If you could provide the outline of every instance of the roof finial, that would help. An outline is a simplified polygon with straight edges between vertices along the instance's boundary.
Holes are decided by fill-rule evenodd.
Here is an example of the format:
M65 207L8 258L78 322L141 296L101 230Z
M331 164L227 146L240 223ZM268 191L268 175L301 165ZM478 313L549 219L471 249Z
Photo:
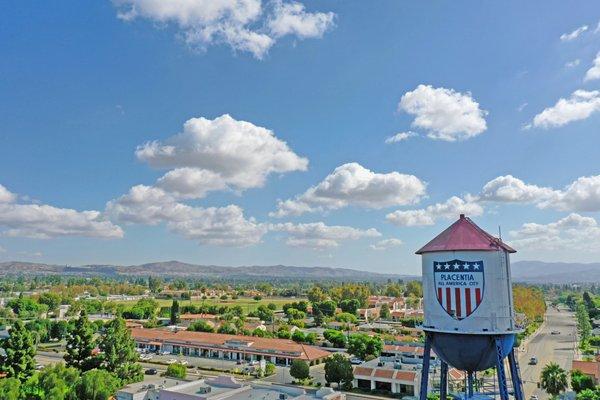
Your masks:
M460 214L460 219L464 219L465 218L465 214Z

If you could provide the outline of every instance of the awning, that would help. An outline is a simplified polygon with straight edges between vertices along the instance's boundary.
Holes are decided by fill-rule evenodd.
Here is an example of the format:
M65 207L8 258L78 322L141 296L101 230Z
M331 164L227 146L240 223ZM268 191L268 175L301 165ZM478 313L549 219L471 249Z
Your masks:
M152 342L147 343L150 345L157 346L161 346L162 344L163 343L159 342L154 341Z

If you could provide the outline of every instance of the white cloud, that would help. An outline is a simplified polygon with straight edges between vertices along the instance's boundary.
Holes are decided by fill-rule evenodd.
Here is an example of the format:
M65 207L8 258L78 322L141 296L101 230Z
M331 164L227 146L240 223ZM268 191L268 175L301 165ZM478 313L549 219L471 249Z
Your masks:
M339 209L351 205L377 209L389 206L415 204L426 193L426 184L415 176L394 172L382 174L373 172L356 163L348 163L338 167L319 184L310 188L304 193L293 199L278 202L277 211L270 213L270 216L281 217L292 215L296 216L308 212L324 211Z
M259 243L267 229L265 225L257 223L253 218L246 219L241 208L234 205L205 208L191 206L177 202L174 196L170 195L160 188L140 185L131 188L129 193L109 202L107 206L107 214L119 221L139 224L154 225L165 222L168 229L187 238L203 244L230 246L243 246Z
M600 211L600 175L594 176L580 177L562 190L557 191L553 197L538 204L542 208L553 208L565 211Z
M398 210L386 215L386 219L393 224L400 226L417 226L432 225L436 223L437 219L441 218L450 219L458 217L462 213L470 216L477 216L483 213L483 207L477 203L469 199L465 200L455 196L453 196L443 203L438 203L428 206L424 209L406 210Z
M6 249L4 247L0 246L0 253L5 253L6 251Z
M555 191L550 188L527 184L520 179L516 178L511 175L500 176L486 183L480 193L479 198L484 201L503 202L519 202L523 203L538 202L549 198L555 195Z
M320 38L329 28L333 27L333 23L335 15L333 12L323 13L319 12L315 13L309 13L305 11L305 7L302 3L296 2L285 3L280 0L276 0L273 13L268 23L269 29L273 36L278 38L287 35L294 35L300 38Z
M539 208L546 209L550 208L562 211L591 212L600 211L600 175L580 177L562 189L556 189L529 184L511 175L497 177L485 184L480 194L473 199L477 201L526 203L534 204Z
M584 81L588 81L600 79L600 51L596 56L593 62L593 66L589 69L588 69L584 78Z
M529 249L550 250L564 249L590 251L597 252L600 248L600 229L595 219L590 217L586 217L573 213L555 222L547 224L529 223L523 224L520 229L508 232L511 238L510 244L517 247L522 246Z
M600 91L595 91L576 90L568 99L560 98L554 106L545 109L534 117L533 122L533 126L537 127L546 128L561 127L571 122L586 119L596 112L600 110Z
M6 236L45 239L68 236L77 236L103 238L123 238L123 230L109 221L98 211L80 211L41 204L20 204L16 203L17 196L0 185L0 233Z
M529 103L525 102L521 104L517 107L517 111L520 112L524 110L528 105L528 104Z
M294 224L288 223L271 224L270 230L289 234L285 244L295 247L305 247L320 250L339 246L340 242L350 240L357 240L363 238L378 237L382 235L376 230L372 228L363 230L347 226L330 226L326 225L322 222L310 223Z
M575 59L575 60L568 62L565 65L565 67L569 68L573 68L579 65L580 63L580 59Z
M412 126L427 130L430 138L438 140L452 141L469 139L483 132L487 129L485 118L487 112L480 109L479 105L472 97L470 93L463 94L452 89L438 88L421 84L414 90L406 93L402 96L398 109L415 116Z
M566 42L571 41L575 39L581 35L583 33L588 30L588 25L584 25L579 27L571 32L562 34L560 37L561 42Z
M418 134L414 132L410 131L406 132L401 132L394 135L390 137L386 138L385 142L386 144L390 144L400 142L408 139L412 137L418 136Z
M9 203L15 201L17 197L16 195L12 193L2 185L0 183L0 203Z
M392 238L383 240L369 246L373 250L379 251L383 251L393 247L397 247L402 245L403 244L402 240L394 238Z
M259 59L263 58L279 37L286 35L294 35L300 38L321 37L325 31L333 25L334 13L314 13L306 12L303 4L295 2L285 3L276 0L271 8L264 8L260 0L112 0L116 7L118 19L129 21L141 18L163 25L173 24L178 28L180 35L188 45L204 50L214 44L227 44L235 51L249 52Z
M226 180L216 173L208 170L193 168L178 168L168 172L156 182L156 186L178 197L185 198L204 198L208 192L213 191L222 190L227 188Z
M192 118L185 122L182 132L162 142L157 141L149 142L137 148L136 155L138 159L158 168L182 168L169 173L159 180L159 186L178 192L187 197L195 195L202 198L209 190L221 189L226 185L236 190L241 190L263 186L268 175L272 173L281 173L307 170L308 160L295 154L286 143L277 138L272 131L245 121L239 121L226 114L213 120L202 118ZM195 189L189 186L202 182L208 185L203 189Z

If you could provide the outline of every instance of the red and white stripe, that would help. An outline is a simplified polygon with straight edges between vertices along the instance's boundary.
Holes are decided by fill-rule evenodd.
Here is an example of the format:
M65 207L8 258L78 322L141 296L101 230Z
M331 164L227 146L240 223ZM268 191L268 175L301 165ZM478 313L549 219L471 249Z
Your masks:
M482 301L482 292L481 288L455 288L445 287L447 288L438 287L437 290L438 291L437 295L441 304L450 315L454 312L454 315L459 319L467 317L479 306Z

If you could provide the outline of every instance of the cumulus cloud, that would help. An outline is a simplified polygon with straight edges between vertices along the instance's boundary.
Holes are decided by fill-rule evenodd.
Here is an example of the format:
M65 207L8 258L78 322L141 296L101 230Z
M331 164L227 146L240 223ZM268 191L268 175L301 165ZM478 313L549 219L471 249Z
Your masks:
M16 195L12 193L2 185L0 183L0 203L9 203L15 201L17 196Z
M439 218L450 219L455 218L461 214L466 214L470 216L477 216L483 214L483 207L475 201L461 199L455 195L444 202L434 204L422 209L408 210L398 210L386 215L386 220L398 226L417 226L434 225Z
M551 128L563 126L571 122L586 119L596 112L600 110L600 91L593 91L577 90L568 98L560 98L554 106L545 109L534 117L532 126L544 128Z
M600 52L599 52L594 59L592 67L586 71L586 74L584 78L584 81L588 81L600 79Z
M126 21L138 19L146 19L159 24L176 26L183 40L192 47L204 50L215 44L227 44L235 51L249 52L259 59L263 58L280 36L293 35L301 39L321 37L326 30L333 26L334 13L307 12L302 3L277 1L270 3L271 7L263 7L262 0L113 0L119 19Z
M469 139L485 131L487 127L485 117L488 112L480 109L479 105L472 97L470 93L460 93L452 89L442 88L434 88L429 85L420 84L415 90L407 92L401 98L398 109L415 116L412 126L427 130L429 138L438 140L453 141Z
M501 202L512 202L529 203L542 201L553 197L556 193L553 189L545 187L541 187L531 184L527 184L520 179L516 178L510 175L500 176L486 183L480 193L479 198L484 201Z
M569 68L573 68L579 65L580 63L580 59L575 59L575 60L568 62L565 65L565 67Z
M588 30L589 27L586 25L584 25L579 27L571 32L565 33L560 36L560 41L565 42L571 41L577 38L583 33Z
M418 136L418 134L414 132L410 131L406 132L401 132L394 135L390 137L386 138L385 142L386 144L390 144L400 142L408 139L412 137Z
M540 208L553 208L565 211L600 211L600 175L595 176L581 177L576 180L561 190L556 191L555 195L539 204Z
M17 196L9 191L5 187L0 185L0 233L6 236L45 239L68 236L76 236L102 238L123 238L123 230L109 221L98 211L77 211L72 209L62 208L41 204L23 204L17 203Z
M351 240L357 240L363 238L378 237L382 235L374 228L363 230L347 226L329 226L321 222L296 224L288 223L271 224L270 230L277 232L282 232L288 235L286 242L287 245L295 247L305 247L320 250L339 246L340 242Z
M565 249L589 251L598 251L600 242L600 229L597 222L594 218L582 216L572 212L571 214L555 222L546 224L532 223L526 223L522 225L520 229L509 232L510 239L510 244L516 246L522 246L531 249L550 250Z
M187 197L203 197L207 191L221 189L226 186L239 190L263 186L268 174L307 170L308 160L299 156L292 151L285 142L277 138L272 131L245 121L239 121L226 114L213 120L202 118L192 118L185 122L182 132L162 142L153 141L137 147L136 154L138 159L158 168L179 168L162 177L158 183L163 188L177 192ZM194 189L196 184L202 184L204 188Z
M280 0L273 2L275 3L273 14L270 18L268 24L269 30L276 38L288 35L294 35L300 38L320 38L329 28L333 27L335 14L331 12L325 13L320 12L310 13L305 11L305 7L302 3L296 2L285 3Z
M386 173L375 173L357 163L348 163L338 167L319 184L310 188L304 193L293 199L279 201L275 212L269 214L274 217L295 216L308 212L324 211L339 209L351 205L375 209L391 206L413 204L419 201L426 191L426 184L415 176L396 172Z
M480 194L473 198L477 201L527 203L535 204L539 208L575 212L593 212L600 211L600 175L581 177L561 189L557 189L529 184L511 175L497 177L485 184Z
M152 225L164 223L170 231L181 235L188 239L195 240L203 244L230 246L244 246L259 243L267 229L265 225L257 223L253 218L246 218L241 208L234 205L207 208L199 207L194 207L178 202L175 197L160 188L141 185L136 185L128 193L107 203L107 214L116 220L129 223Z
M372 250L381 251L388 250L389 248L402 246L401 245L403 244L402 240L394 238L392 238L383 240L369 246Z

